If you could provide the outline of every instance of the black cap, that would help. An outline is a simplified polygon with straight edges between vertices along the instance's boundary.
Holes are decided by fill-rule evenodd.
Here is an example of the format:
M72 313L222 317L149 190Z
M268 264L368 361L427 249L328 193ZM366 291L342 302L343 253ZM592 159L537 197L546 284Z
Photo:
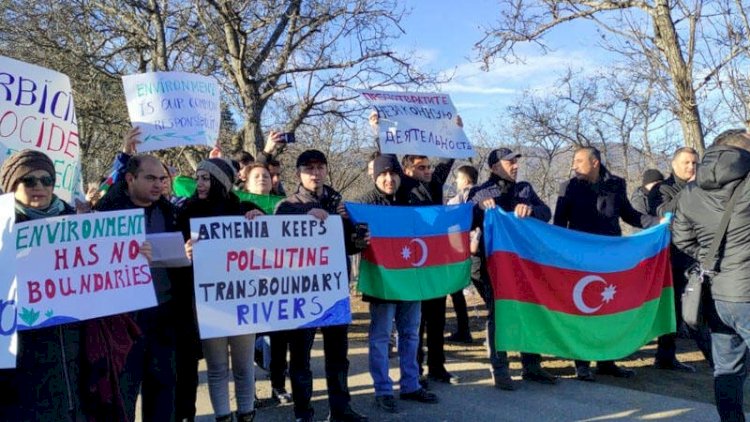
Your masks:
M376 177L382 173L387 171L391 171L398 174L401 174L401 168L399 164L396 156L392 154L384 154L377 157L373 160L373 176Z
M297 157L296 167L306 166L313 162L319 162L323 164L327 164L327 160L325 154L318 150L311 149L303 152Z
M522 157L522 153L516 153L508 148L502 147L504 148L499 148L492 151L489 155L487 161L489 166L492 167L496 163L501 160L512 160L516 158Z
M664 176L659 170L655 169L647 169L643 174L642 182L642 186L646 187L645 186L653 182L658 182L664 180Z

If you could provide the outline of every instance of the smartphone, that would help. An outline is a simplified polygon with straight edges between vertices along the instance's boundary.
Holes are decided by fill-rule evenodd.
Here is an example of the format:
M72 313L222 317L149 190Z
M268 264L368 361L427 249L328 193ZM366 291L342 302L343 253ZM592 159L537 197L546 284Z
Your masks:
M294 132L287 132L281 134L284 143L293 143L296 141Z
M368 246L366 241L366 237L369 232L369 227L367 223L356 223L354 227L354 242L355 246L359 249L364 249Z

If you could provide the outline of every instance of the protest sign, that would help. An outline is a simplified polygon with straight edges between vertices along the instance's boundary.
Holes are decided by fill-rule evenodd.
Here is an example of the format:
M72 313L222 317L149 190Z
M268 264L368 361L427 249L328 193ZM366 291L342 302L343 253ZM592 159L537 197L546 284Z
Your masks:
M52 70L0 56L0 164L15 152L26 149L38 150L48 155L53 161L55 168L55 193L62 199L71 203L74 198L83 198L82 190L79 139L76 116L70 82L67 76Z
M18 308L18 330L33 329L132 311L157 305L150 269L147 261L140 253L140 246L145 239L145 217L142 209L57 217L20 223L15 226L15 245L17 250Z
M369 91L363 90L359 93L375 108L379 115L378 132L381 153L423 155L433 157L468 158L474 156L474 151L462 128L456 122L456 111L448 94Z
M0 266L0 369L7 368L14 368L16 361L16 308L17 298L15 285L16 263L15 256L16 252L14 239L15 201L13 194L0 195L0 262L3 262Z
M217 82L212 78L200 75L181 72L153 72L133 75L123 76L123 83L130 120L134 127L141 127L141 143L138 148L139 152L144 152L186 145L200 145L213 146L217 142L220 124L220 90Z
M201 339L245 334L350 323L351 318L348 277L342 224L340 216L329 216L324 222L306 215L302 216L266 216L248 220L242 217L224 217L191 219L191 237L197 240L193 248L193 255L196 303Z

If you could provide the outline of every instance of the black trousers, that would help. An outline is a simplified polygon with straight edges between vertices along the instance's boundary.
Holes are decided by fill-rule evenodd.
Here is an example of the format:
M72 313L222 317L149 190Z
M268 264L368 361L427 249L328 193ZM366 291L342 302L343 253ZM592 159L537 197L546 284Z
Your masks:
M275 332L269 333L271 353L269 367L271 384L272 388L277 389L285 388L285 382L287 367L287 352L289 348L289 335L290 331L279 331Z
M427 356L427 361L428 373L439 374L445 371L444 336L446 313L446 297L422 301L421 306L421 321L419 334L420 338L417 354L417 361L420 367L420 374L423 372L422 365L424 362L424 353L423 349L425 333L426 335L426 343L428 351Z
M341 413L348 407L351 400L348 387L348 374L349 362L347 358L348 350L348 325L337 325L320 328L323 335L325 367L330 411L333 415ZM310 402L312 394L312 372L310 368L310 356L317 328L289 331L290 360L289 364L295 417L300 418L310 417L314 413Z
M470 336L470 331L467 305L463 290L463 289L451 294L452 301L457 322L456 334L459 336Z
M174 315L172 304L168 302L155 307L135 312L133 316L143 335L133 346L128 356L120 382L126 412L131 420L135 420L135 404L140 389L142 398L142 422L158 421L171 421L175 419L176 376L175 357L176 341Z

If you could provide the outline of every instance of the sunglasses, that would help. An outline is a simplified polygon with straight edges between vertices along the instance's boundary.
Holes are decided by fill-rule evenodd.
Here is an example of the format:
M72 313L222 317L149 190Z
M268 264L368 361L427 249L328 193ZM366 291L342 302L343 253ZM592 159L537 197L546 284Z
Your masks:
M49 187L53 186L55 181L53 177L49 176L43 176L39 177L35 176L26 176L19 179L20 182L24 184L25 187L30 188L36 187L39 181L45 187Z

